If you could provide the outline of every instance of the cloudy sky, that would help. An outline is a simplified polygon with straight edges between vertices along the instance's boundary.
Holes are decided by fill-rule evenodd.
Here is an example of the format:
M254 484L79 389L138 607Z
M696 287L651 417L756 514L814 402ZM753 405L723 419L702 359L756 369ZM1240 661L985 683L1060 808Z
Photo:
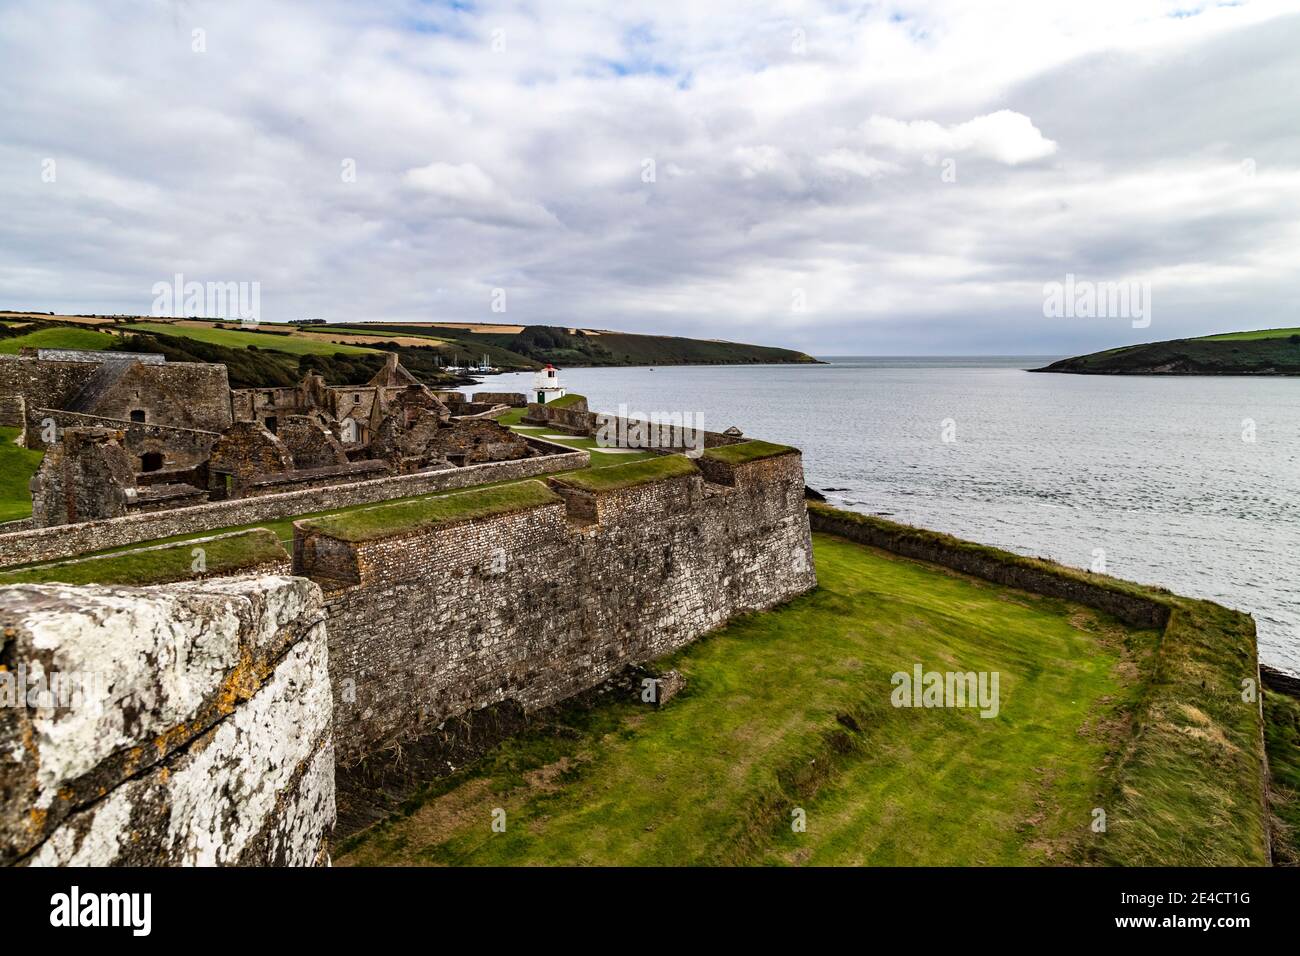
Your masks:
M1058 354L1223 330L1300 324L1300 2L1160 0L928 0L877 4L658 0L654 3L334 2L3 0L0 12L0 309L148 313L154 284L181 272L188 281L260 282L262 319L442 319L578 325L787 345L818 354ZM1151 283L1151 326L1136 330L1127 318L1045 318L1044 284L1077 281Z

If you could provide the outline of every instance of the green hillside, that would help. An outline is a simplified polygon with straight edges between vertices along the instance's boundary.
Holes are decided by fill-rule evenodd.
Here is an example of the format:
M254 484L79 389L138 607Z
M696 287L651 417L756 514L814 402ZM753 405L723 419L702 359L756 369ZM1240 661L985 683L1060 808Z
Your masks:
M369 354L376 349L350 345L343 345L296 336L288 331L265 329L256 330L229 328L214 324L210 328L157 322L131 322L120 327L128 332L144 332L198 340L202 342L234 348L246 348L250 345L260 349L268 349L294 355Z
M542 363L489 340L493 337L424 326L410 326L397 323L383 324L366 324L362 325L311 327L303 331L318 333L330 333L349 332L368 335L388 334L429 339L431 347L437 350L444 364L476 364L486 355L489 363L495 367L520 370L541 368Z
M16 354L23 348L36 348L98 350L111 348L117 341L115 336L85 328L66 326L57 326L30 328L39 324L33 323L27 327L5 327L2 332L15 333L0 338L0 354Z
M1300 375L1300 328L1286 328L1218 334L1210 336L1165 341L1118 348L1062 360L1035 371L1092 374L1235 375Z
M815 363L811 356L788 349L712 340L603 331L599 332L550 326L526 326L520 331L485 332L426 325L382 324L361 323L343 327L353 331L370 333L383 332L435 336L445 343L444 348L475 360L484 352L494 364L506 367L533 367L548 362L564 367L714 364Z

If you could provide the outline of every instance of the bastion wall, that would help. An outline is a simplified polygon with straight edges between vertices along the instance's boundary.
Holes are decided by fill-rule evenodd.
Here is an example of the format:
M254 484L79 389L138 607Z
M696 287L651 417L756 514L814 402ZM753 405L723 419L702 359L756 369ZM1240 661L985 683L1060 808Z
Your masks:
M772 607L816 586L800 455L793 453L737 467L734 485L708 484L699 472L592 495L567 489L556 500L513 513L401 533L361 543L339 540L300 521L295 530L295 572L320 578L326 591L331 673L335 698L335 742L341 766L382 748L429 734L447 718L509 700L530 711L558 702L613 675L624 667L672 652L741 613Z
M524 506L431 525L418 522L360 540L345 539L329 522L296 522L293 578L265 573L139 588L14 585L0 589L0 691L54 675L94 675L102 706L28 696L26 706L0 707L0 865L308 865L324 863L337 811L336 776L395 746L430 738L446 720L505 705L531 713L596 686L625 667L670 653L745 612L771 608L816 586L801 459L794 450L707 477L696 467L627 484L560 476L541 479ZM545 474L556 462L530 459L480 468L523 469L515 479ZM105 548L108 521L88 525L94 545ZM491 488L461 492L484 501Z

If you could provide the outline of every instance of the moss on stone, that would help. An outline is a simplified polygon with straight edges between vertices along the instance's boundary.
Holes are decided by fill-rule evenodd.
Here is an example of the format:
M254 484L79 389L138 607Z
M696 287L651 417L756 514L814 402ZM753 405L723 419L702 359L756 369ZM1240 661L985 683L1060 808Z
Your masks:
M552 479L558 484L584 491L596 493L614 491L652 482L699 473L694 464L682 455L662 455L645 461L577 472Z
M757 440L751 440L729 445L718 446L702 452L704 457L730 465L737 465L770 458L798 451L794 447Z
M586 401L585 396L573 393L569 393L546 403L546 407L563 408L567 408Z
M143 548L14 571L0 573L0 585L50 583L140 586L229 574L275 562L287 561L289 556L273 532L260 528L220 538L191 540L167 546ZM195 570L195 547L203 550L202 570Z
M305 530L318 532L343 540L354 542L368 541L446 524L505 514L559 502L560 498L539 481L529 480L516 483L467 491L455 494L376 505L337 515L304 520L301 525Z

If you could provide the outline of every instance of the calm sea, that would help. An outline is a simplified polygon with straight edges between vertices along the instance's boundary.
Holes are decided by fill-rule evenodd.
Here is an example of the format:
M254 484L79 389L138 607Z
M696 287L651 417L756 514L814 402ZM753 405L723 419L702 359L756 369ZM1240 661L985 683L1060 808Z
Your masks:
M1258 624L1262 661L1300 675L1300 379L1075 376L1026 373L1051 357L908 358L837 357L820 366L725 366L562 370L562 384L588 397L593 410L616 411L622 402L630 414L700 413L709 431L736 425L748 435L801 447L808 482L838 505L1085 568L1103 554L1107 573L1211 599L1253 613ZM531 375L501 375L487 379L492 390L527 390Z

